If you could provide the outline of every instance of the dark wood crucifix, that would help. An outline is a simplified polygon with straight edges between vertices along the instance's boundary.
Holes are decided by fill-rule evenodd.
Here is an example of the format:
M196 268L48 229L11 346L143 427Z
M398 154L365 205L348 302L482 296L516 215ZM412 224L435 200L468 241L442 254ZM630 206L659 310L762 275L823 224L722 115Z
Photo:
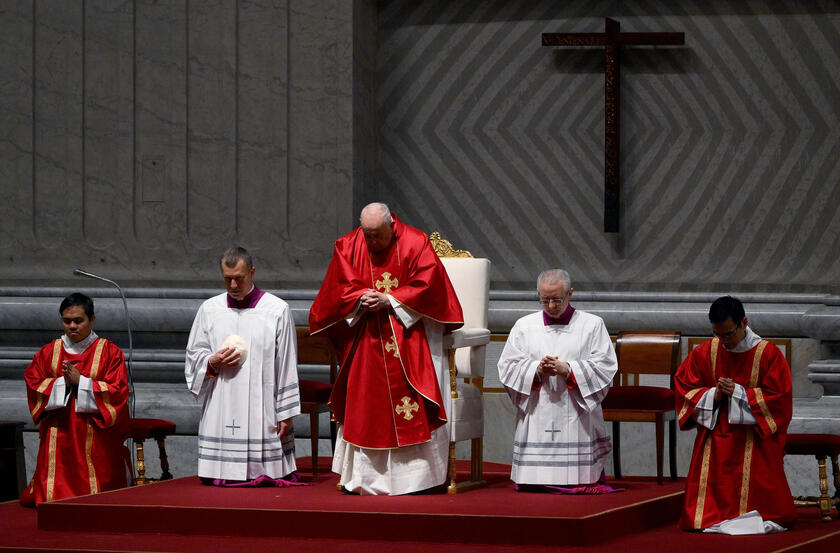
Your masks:
M601 46L605 49L605 151L604 232L614 233L619 232L620 160L619 156L620 138L620 64L619 47L624 46L657 45L684 45L684 32L653 32L621 33L619 22L605 17L605 33L542 33L542 46Z

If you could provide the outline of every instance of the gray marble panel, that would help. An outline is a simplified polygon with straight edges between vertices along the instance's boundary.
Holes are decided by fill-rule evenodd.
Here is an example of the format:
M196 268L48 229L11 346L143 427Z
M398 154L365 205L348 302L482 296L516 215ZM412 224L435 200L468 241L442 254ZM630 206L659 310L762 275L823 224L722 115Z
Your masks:
M239 195L236 176L237 109L238 93L236 81L238 71L237 40L237 4L224 0L189 3L188 19L187 118L187 195L186 228L190 245L199 250L211 250L216 256L219 242L231 242L235 239L236 216L236 200Z
M130 252L135 256L134 263L156 261L150 251L164 257L184 243L186 229L187 97L187 17L185 0L164 3L142 0L137 2L135 10L135 66L136 78L135 101L135 143L134 156L135 174L132 225L136 242Z
M36 154L34 165L34 199L33 227L40 247L53 252L68 240L78 244L83 242L82 226L79 221L83 200L82 174L83 124L83 4L70 0L56 2L37 1L35 11L35 34L37 41L34 50L34 141Z
M96 0L85 3L84 68L84 205L81 214L85 244L98 251L112 248L131 239L130 225L124 224L131 220L131 205L133 186L133 89L133 36L134 24L132 3Z
M258 1L247 0L239 3L237 105L238 160L237 179L240 183L237 199L236 235L245 246L257 253L263 249L270 251L288 238L289 194L288 162L289 104L289 17L287 1L277 2L272 6Z
M289 180L296 185L290 188L289 204L294 207L288 216L293 249L304 252L325 246L325 235L331 237L326 243L353 229L352 199L352 162L347 154L352 135L352 82L344 73L352 70L348 62L352 61L352 3L332 0L292 1L290 16L290 40L289 153L290 157ZM323 151L335 153L327 156L319 155ZM332 129L342 129L339 135Z
M16 271L21 267L22 255L33 248L33 163L34 151L33 100L34 92L32 85L34 74L34 16L35 4L31 2L15 2L3 6L2 17L4 22L0 36L0 181L2 188L3 200L0 204L0 247L6 251L12 249L3 261Z

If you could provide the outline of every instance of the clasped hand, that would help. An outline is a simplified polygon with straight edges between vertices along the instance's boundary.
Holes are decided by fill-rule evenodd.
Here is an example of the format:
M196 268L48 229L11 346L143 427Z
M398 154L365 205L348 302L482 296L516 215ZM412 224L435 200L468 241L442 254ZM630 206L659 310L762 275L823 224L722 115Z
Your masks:
M220 350L213 354L209 359L209 363L214 369L219 370L236 369L240 364L240 353L234 348L228 347Z
M79 383L80 379L80 373L75 364L71 363L68 361L64 361L62 365L63 370L63 374L65 381L66 386L71 387L77 387Z
M718 379L714 397L714 401L718 401L725 395L731 397L734 392L735 388L735 381L729 378L722 377Z
M547 356L546 356L541 359L538 369L539 372L542 377L558 375L564 378L568 376L570 369L569 365L565 361L561 361L558 357Z
M372 289L368 289L360 296L359 301L362 309L369 311L377 311L383 309L389 308L391 305L387 295Z

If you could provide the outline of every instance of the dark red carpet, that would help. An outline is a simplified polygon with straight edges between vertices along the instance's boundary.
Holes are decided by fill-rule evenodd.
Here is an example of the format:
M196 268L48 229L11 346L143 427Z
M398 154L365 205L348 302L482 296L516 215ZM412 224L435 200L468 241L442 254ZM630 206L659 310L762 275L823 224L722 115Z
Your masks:
M528 551L648 551L664 548L717 553L741 549L752 552L834 551L840 543L840 522L821 523L814 509L802 509L796 529L780 535L738 537L701 535L683 532L676 527L682 496L682 482L657 486L652 479L630 479L612 482L626 492L600 496L562 496L516 493L509 481L509 466L487 464L487 488L454 495L426 495L391 497L348 496L335 491L336 476L329 473L326 459L320 460L325 472L312 486L289 488L221 489L204 486L194 477L41 505L37 513L13 503L0 504L0 550L141 551L205 552L214 551L362 551L369 553L400 551L522 551L525 544ZM308 459L300 459L303 476Z

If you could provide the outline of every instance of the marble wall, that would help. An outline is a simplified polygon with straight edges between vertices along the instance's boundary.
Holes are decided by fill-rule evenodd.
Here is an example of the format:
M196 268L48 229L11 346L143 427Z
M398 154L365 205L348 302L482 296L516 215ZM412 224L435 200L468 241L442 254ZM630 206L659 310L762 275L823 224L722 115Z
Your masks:
M354 134L354 3L339 0L205 1L36 0L3 3L0 7L0 182L4 199L0 206L0 282L67 283L73 267L82 267L125 283L157 286L164 281L189 287L217 280L217 255L232 242L251 248L265 280L288 284L314 282L321 276L335 237L353 227Z

